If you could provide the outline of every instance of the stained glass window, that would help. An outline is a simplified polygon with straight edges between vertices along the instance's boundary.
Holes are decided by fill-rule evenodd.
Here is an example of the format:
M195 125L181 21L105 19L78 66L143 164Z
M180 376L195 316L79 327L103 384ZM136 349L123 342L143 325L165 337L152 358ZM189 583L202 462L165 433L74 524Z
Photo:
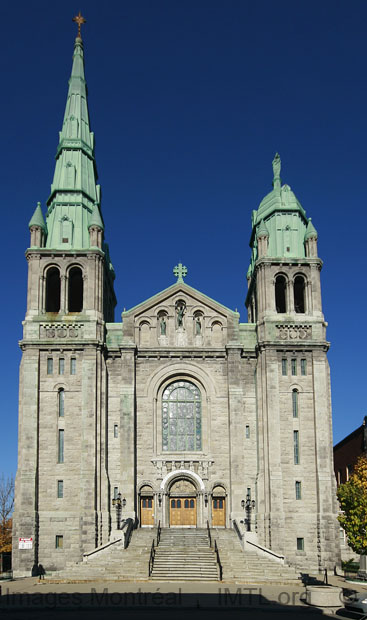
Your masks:
M176 381L168 386L163 392L162 405L162 440L163 450L168 451L197 451L202 449L201 441L201 394L199 389L192 383L185 381Z

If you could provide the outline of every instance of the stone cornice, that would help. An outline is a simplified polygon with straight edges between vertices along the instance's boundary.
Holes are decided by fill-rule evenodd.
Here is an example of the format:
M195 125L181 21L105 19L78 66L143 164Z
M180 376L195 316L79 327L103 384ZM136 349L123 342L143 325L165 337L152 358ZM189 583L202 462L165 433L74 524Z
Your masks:
M38 259L45 257L80 258L84 256L91 258L94 256L98 256L102 259L106 258L105 257L105 253L100 248L81 249L73 248L69 250L64 249L34 248L28 248L25 253L27 260L34 257Z

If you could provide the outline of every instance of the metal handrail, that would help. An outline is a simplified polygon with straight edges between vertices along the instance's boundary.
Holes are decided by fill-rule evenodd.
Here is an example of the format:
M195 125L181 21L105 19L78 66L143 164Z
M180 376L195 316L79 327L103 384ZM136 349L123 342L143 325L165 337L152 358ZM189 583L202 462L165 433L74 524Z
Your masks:
M153 568L155 555L155 547L154 540L153 538L152 545L150 555L148 573L149 573L149 577L151 576Z
M207 519L207 531L208 535L209 543L210 548L212 548L212 540L210 530L209 522Z
M160 519L158 523L157 534L157 546L159 545L161 536L161 528L162 530L160 523Z
M220 559L219 552L216 540L214 542L214 550L216 554L216 558L218 566L219 572L219 580L222 581L223 571L222 565Z
M124 533L124 548L125 550L128 546L130 542L132 534L132 530L134 529L135 525L134 521L132 518L128 518L125 522L126 529Z
M241 532L240 531L239 527L236 520L234 518L233 523L233 527L237 534L241 542L243 540L243 536Z

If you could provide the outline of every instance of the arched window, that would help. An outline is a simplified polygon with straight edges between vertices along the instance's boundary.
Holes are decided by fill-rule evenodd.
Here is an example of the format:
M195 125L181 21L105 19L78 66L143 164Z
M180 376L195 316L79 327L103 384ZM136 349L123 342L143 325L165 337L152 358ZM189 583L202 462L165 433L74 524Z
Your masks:
M294 283L294 305L296 313L305 313L305 279L301 276L296 276Z
M275 285L275 299L276 311L279 313L283 313L287 312L286 295L286 278L282 275L276 276Z
M60 271L55 267L51 267L53 268L48 269L46 277L46 304L45 306L46 312L60 312Z
M199 311L196 311L194 315L194 335L197 336L201 336L203 331L203 313Z
M222 346L223 336L222 324L218 321L217 321L212 324L212 345L215 346Z
M199 389L193 384L187 381L176 381L168 386L163 392L162 403L162 442L163 450L168 451L196 451L201 450L202 439L201 438L201 394Z
M68 308L69 312L81 312L83 308L83 279L82 270L78 267L73 267L69 272L68 299Z
M139 327L140 333L140 346L149 346L150 344L150 326L148 322L144 321L144 322L140 323Z
M58 413L59 417L64 417L64 389L61 388L58 392Z
M298 409L299 405L298 398L299 394L297 389L294 389L292 392L292 405L293 417L296 418L298 417Z

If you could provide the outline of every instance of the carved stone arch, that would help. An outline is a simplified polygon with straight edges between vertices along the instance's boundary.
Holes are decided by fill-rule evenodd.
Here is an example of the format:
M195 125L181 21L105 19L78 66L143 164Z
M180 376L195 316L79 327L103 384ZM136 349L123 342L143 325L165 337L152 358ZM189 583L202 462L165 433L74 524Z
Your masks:
M274 286L278 276L284 276L285 280L286 278L287 286L289 285L289 274L282 270L278 271L273 275L273 277L272 282Z
M152 483L145 481L144 481L139 485L138 494L141 496L149 497L153 497L155 493Z
M226 487L228 486L223 482L221 481L215 481L211 483L210 488L210 494L214 496L222 497L226 497L228 494Z
M292 283L294 283L296 277L301 276L299 277L303 277L306 283L308 282L308 278L306 274L302 271L297 271L292 274L291 279Z
M301 393L304 391L302 387L302 386L297 383L292 383L289 388L291 392L295 390Z
M197 482L189 478L185 475L179 475L178 477L173 479L169 484L167 490L170 496L196 496L198 492Z
M45 278L47 277L47 273L51 268L55 268L59 270L60 274L60 276L63 271L61 267L58 263L55 262L51 262L44 265L42 273L43 277Z
M218 396L217 386L210 375L199 365L196 362L190 361L172 363L168 362L162 367L158 371L156 370L148 377L146 383L145 396L149 398L156 398L159 393L162 393L164 388L169 382L177 380L178 378L199 383L204 392L208 398L211 394L214 398Z
M172 298L172 302L174 306L178 303L176 302L183 302L187 307L188 303L188 299L186 295L180 291L175 295Z
M195 486L198 492L205 492L205 487L203 481L198 474L190 470L180 469L169 473L164 477L161 483L160 487L163 492L168 493L172 482L177 481L180 479L186 479L192 482Z
M169 316L169 309L167 306L161 305L156 310L156 316L159 317L163 315Z
M73 261L68 263L66 268L65 271L66 275L69 276L70 270L74 268L78 268L82 271L83 275L85 273L85 269L83 264L81 262Z
M139 322L138 326L139 332L139 342L140 346L149 346L150 344L150 339L151 321L147 318L142 318Z
M138 325L139 329L144 325L148 325L150 329L152 327L152 323L150 318L148 317L142 316L138 321Z
M65 391L68 391L69 389L68 383L66 382L59 382L55 384L54 385L52 391L55 392L57 392L62 389Z
M224 319L218 315L217 315L213 317L212 317L209 323L211 330L214 324L219 324L223 330L224 324Z
M201 316L205 316L206 310L202 305L200 305L196 304L198 305L193 306L191 310L193 316L199 315Z

